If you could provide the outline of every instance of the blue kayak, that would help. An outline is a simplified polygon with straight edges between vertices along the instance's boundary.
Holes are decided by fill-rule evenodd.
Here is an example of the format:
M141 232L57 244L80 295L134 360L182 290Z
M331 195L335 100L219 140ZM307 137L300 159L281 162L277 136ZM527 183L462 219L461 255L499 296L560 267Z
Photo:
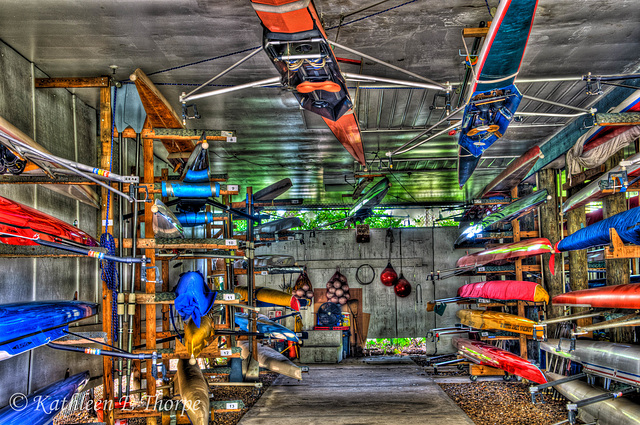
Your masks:
M53 341L66 335L70 323L95 315L98 311L98 304L79 301L35 301L0 305L0 361L25 352Z
M257 331L266 335L268 335L276 339L282 339L294 342L299 342L299 339L293 331L269 319L263 315L258 315L257 326ZM235 323L243 332L248 332L248 315L245 313L235 313Z
M10 405L0 410L0 424L5 425L44 425L49 424L65 405L71 401L73 395L84 387L89 380L90 376L89 372L85 371L50 385L37 391L28 397L19 398L14 396L10 402Z

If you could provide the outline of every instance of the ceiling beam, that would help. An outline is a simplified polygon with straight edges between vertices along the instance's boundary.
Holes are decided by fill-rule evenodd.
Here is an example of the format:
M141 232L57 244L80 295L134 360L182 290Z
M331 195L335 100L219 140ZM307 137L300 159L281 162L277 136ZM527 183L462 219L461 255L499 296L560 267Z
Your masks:
M100 77L74 78L36 78L34 84L35 88L93 88L110 87L110 78L106 76L102 76Z

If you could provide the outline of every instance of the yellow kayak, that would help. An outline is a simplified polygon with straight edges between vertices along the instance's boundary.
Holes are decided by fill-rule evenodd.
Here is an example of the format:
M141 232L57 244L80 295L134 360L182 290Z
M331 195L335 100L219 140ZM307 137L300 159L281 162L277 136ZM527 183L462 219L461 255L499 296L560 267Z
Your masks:
M523 317L501 312L479 310L465 309L460 310L456 313L462 324L468 326L478 329L490 329L507 331L532 336L534 335L534 326L537 322ZM543 334L542 330L538 330L536 336L541 338Z

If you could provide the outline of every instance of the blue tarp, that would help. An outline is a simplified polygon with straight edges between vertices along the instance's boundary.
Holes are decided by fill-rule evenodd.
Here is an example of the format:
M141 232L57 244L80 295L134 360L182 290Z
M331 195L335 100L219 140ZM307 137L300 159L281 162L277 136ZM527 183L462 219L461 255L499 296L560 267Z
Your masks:
M606 245L610 243L610 238L609 229L614 228L624 243L628 243L640 245L640 208L633 208L633 209L620 213L601 221L586 227L563 239L559 243L557 247L558 251L568 251L577 250Z
M216 297L216 293L211 291L205 283L204 276L199 272L193 271L182 274L174 291L176 294L174 305L181 317L185 322L191 317L198 328L200 327L201 317L207 314L212 307Z

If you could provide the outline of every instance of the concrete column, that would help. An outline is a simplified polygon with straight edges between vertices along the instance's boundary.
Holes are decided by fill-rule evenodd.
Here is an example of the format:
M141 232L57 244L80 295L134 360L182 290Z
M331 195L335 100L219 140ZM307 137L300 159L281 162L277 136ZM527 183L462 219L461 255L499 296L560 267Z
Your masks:
M541 237L548 238L554 246L560 239L562 235L559 223L559 214L556 179L556 170L550 169L545 169L538 172L538 190L542 190L546 189L551 198L539 207L539 224ZM543 255L543 263L544 285L551 297L563 293L562 282L562 256L559 254L555 254L555 274L552 275L549 265L550 254ZM547 315L551 318L560 315L562 310L554 308L550 304Z

